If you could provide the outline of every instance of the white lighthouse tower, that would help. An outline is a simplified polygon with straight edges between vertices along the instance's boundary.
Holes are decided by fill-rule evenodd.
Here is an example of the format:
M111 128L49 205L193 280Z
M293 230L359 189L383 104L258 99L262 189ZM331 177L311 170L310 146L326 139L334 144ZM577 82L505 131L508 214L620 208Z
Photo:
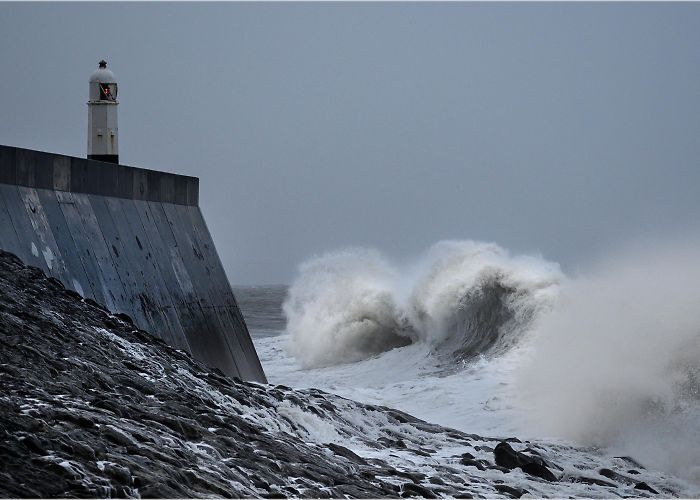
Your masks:
M100 60L98 69L90 76L89 87L88 116L88 140L87 157L91 159L107 162L118 163L118 156L117 85L115 76L107 67L106 61Z

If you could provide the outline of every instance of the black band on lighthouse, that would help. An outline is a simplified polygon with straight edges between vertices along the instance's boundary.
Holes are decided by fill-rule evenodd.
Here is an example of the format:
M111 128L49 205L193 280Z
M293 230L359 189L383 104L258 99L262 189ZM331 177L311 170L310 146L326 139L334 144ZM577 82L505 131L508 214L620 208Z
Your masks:
M88 159L93 160L105 162L119 164L118 155L88 155Z

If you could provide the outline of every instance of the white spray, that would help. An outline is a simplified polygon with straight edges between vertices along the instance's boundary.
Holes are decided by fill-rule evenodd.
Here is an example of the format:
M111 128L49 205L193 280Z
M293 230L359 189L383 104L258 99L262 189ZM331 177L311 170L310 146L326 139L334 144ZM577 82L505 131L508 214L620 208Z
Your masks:
M521 370L524 401L534 418L537 432L566 437L581 443L614 447L621 453L631 455L652 467L669 471L700 483L700 242L686 242L660 247L646 243L643 250L628 250L598 266L584 277L571 280L563 286L559 304L553 312L542 320L533 336L531 362Z
M525 309L531 312L550 305L556 296L557 284L561 276L558 266L536 257L512 257L498 245L469 241L445 241L436 244L416 263L403 269L390 265L377 251L357 249L325 254L311 259L300 266L298 277L290 288L284 306L288 331L291 335L293 353L305 368L359 360L411 342L423 342L430 345L439 344L465 307L466 299L480 293L486 285L495 282L513 292L508 306L516 316Z
M382 352L399 343L396 307L392 293L392 284L396 278L393 270L378 253L370 250L354 249L314 258L300 266L299 276L291 288L283 307L287 320L287 330L292 333L294 356L306 367L356 361L376 353Z

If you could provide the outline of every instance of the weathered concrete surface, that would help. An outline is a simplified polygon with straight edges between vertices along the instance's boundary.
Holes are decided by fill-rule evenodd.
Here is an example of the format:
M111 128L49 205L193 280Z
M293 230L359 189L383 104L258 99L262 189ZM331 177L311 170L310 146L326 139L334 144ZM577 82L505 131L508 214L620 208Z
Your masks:
M198 179L190 177L5 146L0 146L0 249L14 253L27 264L38 267L70 288L116 312L129 315L139 328L151 332L172 346L189 352L197 359L230 375L264 383L265 376L198 204Z

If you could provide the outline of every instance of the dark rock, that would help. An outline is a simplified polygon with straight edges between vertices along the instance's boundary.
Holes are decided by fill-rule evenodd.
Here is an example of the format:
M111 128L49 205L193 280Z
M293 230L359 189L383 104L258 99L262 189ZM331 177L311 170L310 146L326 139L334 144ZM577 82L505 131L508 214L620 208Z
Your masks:
M529 462L523 464L520 468L526 473L543 479L550 482L554 482L559 479L545 466L535 462Z
M104 473L119 483L124 485L133 486L133 480L130 471L126 468L117 464L108 463L104 465Z
M363 470L359 472L359 476L365 479L369 479L370 480L375 479L376 475L373 471L365 470Z
M112 425L107 425L102 427L102 431L105 436L120 445L125 446L138 447L137 443L128 435L124 432L118 428Z
M117 328L120 326L118 321L116 318L109 316L111 317L107 317L104 321L104 325L108 328Z
M513 487L503 484L498 484L493 487L499 492L504 493L514 498L518 498L522 497L525 493L529 493L527 490Z
M406 449L406 443L401 439L391 439L383 436L379 438L378 437L377 442L380 443L386 447Z
M142 498L181 498L184 494L178 489L173 489L170 485L161 483L150 483L139 487L139 493Z
M427 475L417 472L411 472L398 470L394 469L393 474L397 476L402 477L409 479L415 483L419 483L426 479Z
M63 294L73 299L82 300L82 296L77 292L74 291L70 289L64 289Z
M634 487L635 489L647 491L654 494L660 493L650 486L645 482L638 482Z
M572 476L567 478L572 482L609 487L615 487L618 486L614 483L600 479L582 476Z
M509 469L520 467L522 463L520 456L507 442L500 442L493 451L496 464Z
M47 450L38 438L32 435L28 435L20 438L20 440L25 447L31 451L40 455L47 455Z
M336 454L344 457L354 463L365 465L367 465L367 461L347 448L337 444L333 443L329 443L324 445Z
M74 423L80 427L85 428L91 428L95 426L95 424L93 420L77 412L71 411L56 411L56 418Z
M277 491L268 493L262 495L262 498L273 499L280 499L289 498L284 493Z
M106 457L107 450L105 444L102 442L95 442L93 441L90 446L93 450L95 454L95 457L99 460L104 460Z
M109 411L119 417L123 417L122 409L119 405L112 401L107 398L101 398L92 402L92 405L98 408Z
M496 465L509 469L520 468L524 472L530 475L541 478L547 481L553 482L558 480L556 476L545 466L543 460L539 457L533 457L516 451L507 443L503 441L498 444L494 450L494 454Z
M603 468L598 471L600 475L601 475L619 483L630 485L635 485L638 481L632 478L628 477L606 468Z
M73 441L72 446L73 453L78 457L83 458L89 460L96 460L96 455L94 450L90 446L86 444L81 442Z
M401 486L402 493L399 495L404 498L409 497L414 497L414 496L426 498L437 498L437 496L429 489L417 484L413 483L403 483Z
M57 290L64 290L65 288L62 282L56 278L50 277L48 279L47 277L47 282L52 289Z
M486 466L485 466L480 462L474 459L464 458L463 457L460 461L461 464L468 466L472 466L482 471L486 470Z
M124 313L116 313L118 314L114 314L114 316L123 322L128 324L134 326L134 323L132 318L128 315Z
M300 495L301 497L310 498L330 498L330 494L326 491L314 488L306 488Z

